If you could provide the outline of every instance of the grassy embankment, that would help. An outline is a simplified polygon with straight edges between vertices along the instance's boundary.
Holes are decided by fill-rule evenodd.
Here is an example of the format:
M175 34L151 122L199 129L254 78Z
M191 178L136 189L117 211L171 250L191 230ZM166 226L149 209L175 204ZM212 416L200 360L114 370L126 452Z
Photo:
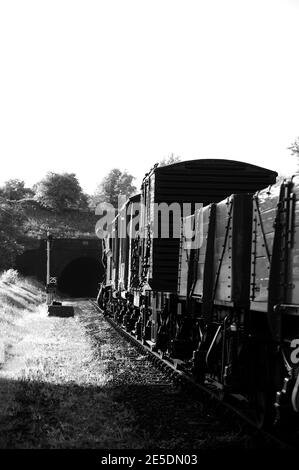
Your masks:
M38 309L45 300L45 295L42 288L42 285L33 279L26 279L19 276L15 270L8 270L0 275L0 337L1 355L0 360L6 362L9 358L11 349L24 335L26 331L25 327L22 328L19 324L28 312L32 312Z
M47 317L42 286L33 281L20 278L14 279L5 279L5 275L0 278L0 338L5 347L5 361L0 364L0 448L128 448L142 447L146 438L139 434L131 412L113 400L109 391L105 388L106 372L95 358L93 349L78 318L63 318Z

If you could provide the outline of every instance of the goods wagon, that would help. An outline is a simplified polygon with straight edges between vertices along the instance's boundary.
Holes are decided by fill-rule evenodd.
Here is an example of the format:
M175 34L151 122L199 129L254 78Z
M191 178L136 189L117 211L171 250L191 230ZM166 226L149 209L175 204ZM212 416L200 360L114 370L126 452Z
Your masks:
M113 222L106 242L111 248L107 260L107 278L98 298L99 305L132 335L193 376L200 383L218 390L245 403L259 425L286 420L290 423L299 408L299 241L298 176L275 185L277 172L241 162L208 159L183 162L163 167L156 166L144 177L140 195L136 195L138 228L132 237L133 212L127 212L128 236L124 239L109 240L118 234L119 214Z
M141 205L140 228L143 235L141 248L142 258L142 263L140 275L143 283L148 285L151 290L161 292L175 292L177 288L177 271L179 251L179 239L177 235L176 214L170 205L177 204L183 212L183 204L190 204L192 214L196 203L200 203L204 205L219 201L233 193L252 193L275 182L276 173L272 171L241 162L226 160L194 160L161 167L155 166L144 178L141 189ZM170 222L161 218L158 204L168 206ZM168 225L169 236L163 233L164 224Z

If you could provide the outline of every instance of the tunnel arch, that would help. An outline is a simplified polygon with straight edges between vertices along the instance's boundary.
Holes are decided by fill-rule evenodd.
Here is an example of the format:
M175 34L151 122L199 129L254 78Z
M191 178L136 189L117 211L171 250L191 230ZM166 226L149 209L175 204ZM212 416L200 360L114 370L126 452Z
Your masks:
M59 293L72 297L96 297L99 283L103 273L103 269L99 261L93 257L85 256L81 256L70 261L62 270L57 281L57 286Z

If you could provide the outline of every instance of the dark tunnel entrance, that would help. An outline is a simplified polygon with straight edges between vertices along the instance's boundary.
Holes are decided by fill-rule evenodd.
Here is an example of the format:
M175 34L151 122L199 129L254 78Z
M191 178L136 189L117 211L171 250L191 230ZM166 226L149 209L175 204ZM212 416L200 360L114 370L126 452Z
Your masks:
M101 267L100 262L93 258L89 257L80 257L70 262L64 269L58 279L58 285L57 283L58 290L61 294L65 294L71 297L96 297L99 283L101 279L102 270Z

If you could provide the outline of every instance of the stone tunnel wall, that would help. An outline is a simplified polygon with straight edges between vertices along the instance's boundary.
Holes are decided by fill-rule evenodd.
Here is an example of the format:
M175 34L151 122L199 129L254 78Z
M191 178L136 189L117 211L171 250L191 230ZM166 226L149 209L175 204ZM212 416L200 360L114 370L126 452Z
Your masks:
M57 277L60 286L68 286L70 295L70 287L73 281L72 296L76 296L74 290L80 286L80 275L82 275L82 282L86 282L87 274L90 278L90 282L93 286L92 291L94 292L96 284L101 281L104 273L104 268L101 261L102 255L102 248L100 239L54 239L51 245L51 252L50 275ZM17 269L23 274L27 276L34 276L44 284L46 280L47 248L45 240L39 240L35 249L27 250L17 258ZM60 277L65 281L62 285L60 282ZM96 279L94 282L92 278L92 274ZM87 288L87 295L91 295ZM82 273L80 273L80 265L82 268ZM77 276L72 280L72 275Z

